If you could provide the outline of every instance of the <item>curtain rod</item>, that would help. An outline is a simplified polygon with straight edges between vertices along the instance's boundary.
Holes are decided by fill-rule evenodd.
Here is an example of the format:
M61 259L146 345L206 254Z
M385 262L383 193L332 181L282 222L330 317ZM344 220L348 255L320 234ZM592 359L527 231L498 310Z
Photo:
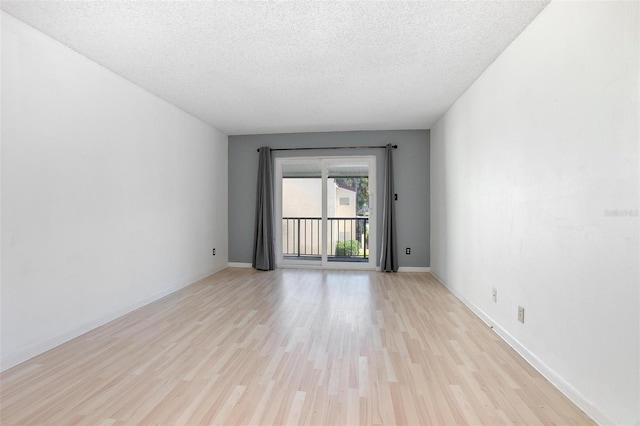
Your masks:
M386 144L385 146L361 146L339 147L313 147L291 148L276 148L270 150L272 151L284 151L307 150L312 150L335 149L381 149L386 148ZM399 145L392 145L392 148L397 149ZM257 149L258 153L261 149Z

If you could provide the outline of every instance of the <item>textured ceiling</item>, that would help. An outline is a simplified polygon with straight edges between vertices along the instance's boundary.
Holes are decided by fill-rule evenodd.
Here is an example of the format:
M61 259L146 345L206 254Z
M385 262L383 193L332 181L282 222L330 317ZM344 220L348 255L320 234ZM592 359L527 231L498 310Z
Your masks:
M3 10L151 92L229 134L281 133L290 132L429 128L546 5L547 1L510 1L346 2L79 1L1 1Z

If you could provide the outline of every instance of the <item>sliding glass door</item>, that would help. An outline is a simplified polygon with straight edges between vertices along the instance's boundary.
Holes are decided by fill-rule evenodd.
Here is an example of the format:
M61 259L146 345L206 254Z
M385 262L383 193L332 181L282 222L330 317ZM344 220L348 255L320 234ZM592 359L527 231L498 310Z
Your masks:
M375 156L362 157L294 158L279 158L275 160L276 186L276 248L279 266L305 266L374 269L375 265L375 193L368 188L375 188Z

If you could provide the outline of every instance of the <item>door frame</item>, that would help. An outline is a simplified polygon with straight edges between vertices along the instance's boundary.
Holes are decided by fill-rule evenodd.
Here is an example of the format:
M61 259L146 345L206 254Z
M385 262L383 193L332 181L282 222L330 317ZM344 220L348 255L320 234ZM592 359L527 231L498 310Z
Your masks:
M274 162L274 209L276 241L276 266L284 268L346 269L355 270L376 270L377 256L377 202L376 155L355 155L353 156L324 156L302 157L275 157ZM369 258L368 262L350 262L328 261L327 238L327 188L326 181L328 177L328 164L338 162L342 160L365 160L368 165L369 193L369 231L368 240ZM288 260L284 258L282 251L283 244L282 237L282 199L283 165L289 163L321 163L322 193L321 246L321 260Z

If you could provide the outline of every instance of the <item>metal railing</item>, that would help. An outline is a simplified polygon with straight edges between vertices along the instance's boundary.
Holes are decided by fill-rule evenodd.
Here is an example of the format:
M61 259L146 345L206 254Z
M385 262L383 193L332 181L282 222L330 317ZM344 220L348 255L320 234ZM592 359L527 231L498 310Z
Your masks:
M368 261L369 255L369 217L329 217L328 222L327 254L329 261ZM321 251L322 227L322 219L317 217L282 217L282 248L284 257L288 258L311 259L320 259L322 255Z

